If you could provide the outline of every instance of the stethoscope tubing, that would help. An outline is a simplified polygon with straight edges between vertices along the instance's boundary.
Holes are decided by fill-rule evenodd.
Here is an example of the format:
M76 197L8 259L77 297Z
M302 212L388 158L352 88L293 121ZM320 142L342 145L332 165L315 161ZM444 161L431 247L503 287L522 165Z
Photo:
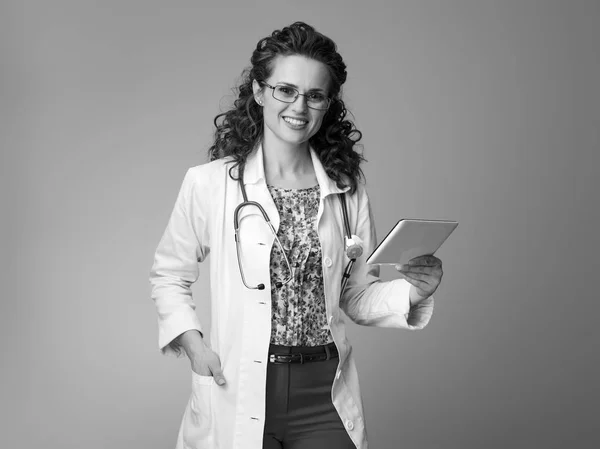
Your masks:
M234 228L237 259L239 269L243 284L250 289L255 289L262 290L266 287L263 283L253 286L247 284L243 271L241 261L239 243L239 213L245 207L252 206L258 208L274 236L275 239L280 248L289 269L289 277L283 281L276 284L279 287L290 282L293 277L291 266L280 241L268 215L260 203L248 200L243 180L243 165L239 170L239 184L242 192L243 202L238 205L234 211ZM351 241L352 237L349 222L347 207L344 193L339 195L342 206L342 211L346 241ZM340 295L342 295L352 271L356 257L350 259L343 273ZM361 247L358 256L363 253ZM347 247L347 254L349 253Z

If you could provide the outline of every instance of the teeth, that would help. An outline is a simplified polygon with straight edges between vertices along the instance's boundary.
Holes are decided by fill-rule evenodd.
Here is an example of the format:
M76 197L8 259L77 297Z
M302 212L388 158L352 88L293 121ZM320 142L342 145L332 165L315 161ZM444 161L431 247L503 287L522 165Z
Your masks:
M305 121L291 118L287 117L284 117L284 120L289 123L295 125L302 125L308 122Z

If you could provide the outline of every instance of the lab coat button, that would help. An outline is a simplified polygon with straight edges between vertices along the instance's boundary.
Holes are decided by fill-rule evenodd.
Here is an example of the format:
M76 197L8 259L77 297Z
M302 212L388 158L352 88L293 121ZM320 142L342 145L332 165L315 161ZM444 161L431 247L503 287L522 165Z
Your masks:
M332 266L332 262L331 258L327 257L324 258L324 263L326 267L330 267Z
M346 422L346 426L348 430L353 430L354 426L352 421L348 420Z
M333 315L330 315L328 320L329 324L330 326L333 320Z
M341 375L341 370L338 370L335 377L337 378L335 379L339 379Z

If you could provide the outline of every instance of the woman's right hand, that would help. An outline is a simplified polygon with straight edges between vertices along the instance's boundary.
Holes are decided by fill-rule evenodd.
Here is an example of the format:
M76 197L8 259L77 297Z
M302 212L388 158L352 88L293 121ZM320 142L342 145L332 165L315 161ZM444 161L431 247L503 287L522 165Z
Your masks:
M206 348L199 353L195 353L190 357L191 365L191 369L197 374L203 376L213 376L217 385L225 385L225 379L223 375L219 356L209 348L205 347Z
M183 347L191 363L191 369L197 374L203 376L212 376L217 384L221 386L225 385L226 381L223 375L219 356L211 349L205 343L199 331L195 330L189 330L178 336L178 341Z

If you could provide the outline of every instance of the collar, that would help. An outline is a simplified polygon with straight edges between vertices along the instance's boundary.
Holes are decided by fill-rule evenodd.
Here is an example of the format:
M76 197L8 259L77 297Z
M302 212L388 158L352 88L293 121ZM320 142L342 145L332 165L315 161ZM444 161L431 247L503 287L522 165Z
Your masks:
M261 142L258 142L254 150L248 155L245 166L244 173L244 185L257 184L260 181L265 181L264 163L264 156ZM337 194L347 192L349 188L340 189L333 180L329 178L318 156L312 146L309 146L309 150L316 177L321 191L321 196L324 197L330 194Z

